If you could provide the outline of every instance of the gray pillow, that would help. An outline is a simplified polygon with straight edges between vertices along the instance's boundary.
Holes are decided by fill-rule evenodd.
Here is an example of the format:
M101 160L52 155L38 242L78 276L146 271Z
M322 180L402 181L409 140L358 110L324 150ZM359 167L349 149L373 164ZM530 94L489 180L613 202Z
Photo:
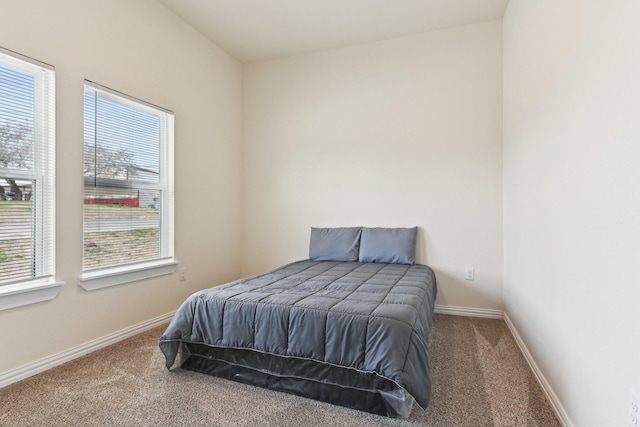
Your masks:
M362 231L359 256L359 262L397 263L400 264L415 264L415 258L417 235L417 227L407 228L368 228L364 227Z
M316 228L312 227L311 232L309 256L309 260L326 261L358 261L360 240L362 227L323 228Z

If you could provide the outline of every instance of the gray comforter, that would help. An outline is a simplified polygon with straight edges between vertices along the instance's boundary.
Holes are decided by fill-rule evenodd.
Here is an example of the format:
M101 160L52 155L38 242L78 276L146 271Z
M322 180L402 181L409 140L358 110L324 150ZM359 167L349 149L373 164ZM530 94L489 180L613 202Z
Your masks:
M283 358L311 360L326 365L345 367L357 374L372 374L390 381L413 396L416 402L424 409L430 398L431 385L429 369L428 342L436 293L435 275L428 266L412 265L319 261L302 261L279 268L268 273L240 280L195 293L183 303L160 340L160 347L165 356L167 368L172 368L182 344L199 344L211 347L242 349Z

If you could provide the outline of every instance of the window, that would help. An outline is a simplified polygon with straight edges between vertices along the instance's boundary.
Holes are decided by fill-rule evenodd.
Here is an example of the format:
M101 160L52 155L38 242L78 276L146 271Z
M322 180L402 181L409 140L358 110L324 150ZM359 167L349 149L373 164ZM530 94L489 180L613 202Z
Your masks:
M90 82L85 82L84 97L84 172L83 237L83 276L80 283L87 289L122 283L140 278L126 273L160 267L158 274L174 272L173 249L173 117L172 113Z
M0 50L0 298L37 287L54 282L55 258L55 84L53 68L49 66L4 50ZM8 308L3 302L0 309Z

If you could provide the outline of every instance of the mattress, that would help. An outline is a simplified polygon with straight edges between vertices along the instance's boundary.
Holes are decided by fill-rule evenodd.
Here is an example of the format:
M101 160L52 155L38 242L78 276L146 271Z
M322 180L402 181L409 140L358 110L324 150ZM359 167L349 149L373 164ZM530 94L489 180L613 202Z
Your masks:
M417 265L324 261L301 261L281 267L267 273L239 280L195 293L185 301L176 313L159 343L169 369L176 366L251 384L275 389L392 417L407 417L413 400L425 410L431 395L428 345L436 292L436 280L433 270L427 266Z

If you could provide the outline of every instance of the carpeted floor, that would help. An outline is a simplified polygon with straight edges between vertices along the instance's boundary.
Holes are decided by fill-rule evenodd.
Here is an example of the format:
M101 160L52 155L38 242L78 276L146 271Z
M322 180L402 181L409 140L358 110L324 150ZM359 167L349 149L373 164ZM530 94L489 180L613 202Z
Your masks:
M154 329L0 390L0 426L255 426L436 426L441 427L516 426L551 427L560 425L544 395L503 321L434 314L434 325L430 341L431 363L433 385L431 402L426 412L415 406L408 420L390 419L286 394L236 383L182 370L167 371L157 343L164 327Z

